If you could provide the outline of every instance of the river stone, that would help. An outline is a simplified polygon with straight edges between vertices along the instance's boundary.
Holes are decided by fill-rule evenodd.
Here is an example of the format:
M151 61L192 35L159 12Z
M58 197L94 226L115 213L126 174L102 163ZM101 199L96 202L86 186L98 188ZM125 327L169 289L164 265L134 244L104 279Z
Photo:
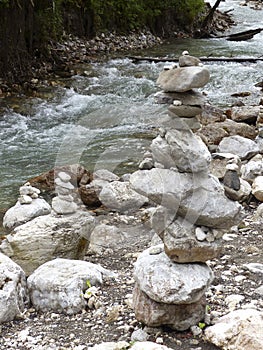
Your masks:
M161 103L172 104L174 100L178 101L181 101L182 105L193 106L200 106L204 104L205 100L205 96L201 93L197 91L193 90L192 90L182 93L170 92L166 92L160 91L155 94L155 97L158 103L163 104Z
M198 115L202 113L202 108L198 106L193 106L181 105L177 106L173 105L170 105L168 108L168 112L170 116L177 115L175 116L182 117L188 117L190 118Z
M2 240L0 247L0 251L7 254L10 257L20 266L21 266L27 275L33 272L38 266L57 257L73 259L80 259L84 257L87 246L87 241L94 226L94 217L87 212L79 211L73 215L63 216L59 216L52 214L38 217L29 222L22 225L16 228Z
M263 202L263 176L257 176L253 182L252 187L252 193L256 198L258 200L261 202Z
M120 341L115 343L113 342L106 342L96 345L93 347L88 347L88 349L86 350L123 350L127 349L132 350L173 350L163 345L158 344L154 342L144 341L139 341L132 345L132 346L128 343L124 341Z
M60 195L58 196L53 198L52 201L52 209L58 214L71 214L76 212L78 208L77 204L75 202L62 199ZM71 197L72 199L73 199L72 195ZM65 197L64 194L63 197ZM70 197L68 197L66 198L70 198Z
M243 310L236 310L218 319L217 323L210 327L206 328L205 332L205 336L208 341L214 344L224 350L261 350L263 342L263 312L252 309L245 309Z
M257 119L259 115L260 110L260 106L235 106L231 108L230 114L230 118L235 121L238 122L245 122L251 124L255 124Z
M208 69L204 67L184 67L182 68L178 68L167 70L163 70L159 75L157 81L157 85L161 87L165 92L185 92L190 90L194 88L199 88L204 86L208 83L210 78L210 74Z
M174 304L190 304L199 301L204 294L206 290L213 280L213 271L205 264L198 263L192 264L179 264L171 261L166 254L162 251L163 247L162 245L149 248L140 254L134 265L134 277L140 288L151 299L159 303Z
M205 297L201 297L201 299L196 302L189 304L169 304L157 302L148 297L144 292L140 290L138 284L136 284L133 293L133 305L136 319L146 325L150 327L168 326L173 329L180 331L184 331L201 321L204 317L205 313Z
M8 257L1 253L0 254L0 323L11 321L17 317L21 317L25 309L29 302L29 298L26 281L26 277L24 271L14 262Z
M40 198L32 199L32 202L29 204L20 204L20 202L19 201L5 213L5 215L3 219L3 226L8 229L10 230L31 220L39 216L46 215L50 213L51 212L51 208L50 206L44 199Z
M200 178L196 175L193 179L194 192L184 197L180 203L178 214L184 217L189 221L197 225L218 228L230 228L240 222L242 218L242 214L241 211L242 207L239 203L232 201L225 196L224 189L217 178L211 175L205 177L200 175Z
M240 189L238 190L237 191L226 186L223 188L225 188L225 192L228 198L233 199L231 200L242 202L247 199L248 199L251 193L252 189L250 184L246 181L241 178L240 179Z
M214 258L218 257L222 250L222 242L214 238L211 230L207 230L210 234L210 235L206 233L198 227L195 226L185 220L178 218L165 228L164 232L161 236L164 246L165 252L169 258L173 261L177 263L184 263L205 262ZM200 229L204 234L201 239L197 239L201 237L200 236ZM196 235L196 229L198 230ZM213 236L210 238L208 237Z
M109 182L115 181L119 181L120 180L119 176L118 176L110 171L106 169L97 169L93 174L93 178L94 180L97 179Z
M254 156L251 160L241 166L241 174L242 178L252 184L253 180L258 176L263 175L263 157L261 154L257 154L259 155Z
M105 279L113 278L116 277L114 273L105 269L99 265L84 261L57 258L42 265L35 270L28 278L27 283L32 304L37 310L43 312L50 311L69 314L75 314L86 308L87 302L84 296L85 291L88 287L88 283L92 286L101 285Z
M130 181L131 185L134 190L152 200L157 203L174 210L176 213L176 208L178 208L181 200L187 193L192 191L192 174L181 173L168 169L160 169L154 168L150 170L140 170L135 172L131 174Z
M196 57L189 55L188 51L184 51L183 53L179 58L178 62L180 67L186 67L195 66L199 66L201 63L200 59Z
M171 152L170 147L165 139L158 135L152 142L150 146L150 148L152 152L153 159L157 162L163 165L163 167L168 169L172 167L176 167L176 164L174 160L171 155Z
M236 135L237 136L231 136L223 138L223 139L218 146L218 150L217 151L221 153L232 153L240 157L241 160L249 159L250 158L256 154L260 152L258 146L255 141Z
M149 201L146 197L139 194L131 188L130 183L128 182L113 181L104 186L99 194L99 198L103 205L107 207L121 212L130 211L136 211L146 203Z
M203 142L200 137L195 135L191 130L170 130L166 132L165 138L167 142L170 147L170 153L176 165L180 171L185 172L189 172L194 173L204 171L208 169L211 159L211 155L205 144Z

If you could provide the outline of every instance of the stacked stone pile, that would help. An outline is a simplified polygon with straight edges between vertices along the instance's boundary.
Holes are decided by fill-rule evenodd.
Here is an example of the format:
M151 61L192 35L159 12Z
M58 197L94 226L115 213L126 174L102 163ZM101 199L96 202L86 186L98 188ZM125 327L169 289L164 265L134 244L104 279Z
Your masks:
M58 214L71 214L77 211L77 205L74 201L74 197L72 195L74 188L70 181L72 177L68 174L64 172L59 172L56 177L55 180L55 190L57 194L57 196L53 198L52 203L52 207L54 211Z
M151 146L151 158L153 167L144 169L142 162L139 170L131 175L130 180L133 189L158 204L151 218L152 227L164 243L143 252L136 262L134 275L136 283L134 291L134 304L135 314L138 320L149 326L156 326L167 325L178 330L185 330L205 318L205 293L207 288L213 280L213 274L206 261L215 258L220 254L222 246L222 236L228 229L239 222L241 217L241 206L236 202L232 201L225 196L224 188L216 177L210 174L209 169L211 158L210 152L200 137L194 134L191 130L197 121L196 116L201 113L204 100L203 95L191 89L205 86L209 79L209 72L206 68L201 66L197 60L193 60L194 66L187 66L166 70L161 72L157 82L164 91L158 95L158 99L171 103L168 109L168 117L164 122L159 134L153 141ZM148 160L150 156L147 152Z

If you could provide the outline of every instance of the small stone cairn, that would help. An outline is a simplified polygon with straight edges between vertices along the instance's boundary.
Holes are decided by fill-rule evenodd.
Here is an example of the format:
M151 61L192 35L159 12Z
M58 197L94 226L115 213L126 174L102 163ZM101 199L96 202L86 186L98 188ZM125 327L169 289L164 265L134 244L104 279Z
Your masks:
M77 208L77 204L74 202L74 198L72 195L74 188L70 181L71 179L70 175L64 172L59 172L56 177L55 180L55 191L57 194L57 196L53 198L52 203L52 209L58 214L72 214L76 212L78 207Z
M192 89L205 86L209 80L210 75L208 69L202 66L200 60L184 52L179 61L180 67L165 68L160 74L156 83L164 90L156 95L158 103L169 103L168 115L160 129L159 135L152 141L151 148L140 165L140 170L131 175L130 181L134 189L159 204L151 217L151 226L161 239L163 243L145 250L138 258L134 269L135 287L133 296L135 315L138 320L151 327L167 325L174 329L181 331L185 330L205 319L206 311L205 292L213 280L213 272L205 262L216 257L221 253L223 234L240 221L240 214L241 206L236 202L232 201L225 196L223 187L216 178L209 173L209 166L211 159L211 155L203 141L192 132L201 127L197 116L202 113L202 106L204 102L204 95Z

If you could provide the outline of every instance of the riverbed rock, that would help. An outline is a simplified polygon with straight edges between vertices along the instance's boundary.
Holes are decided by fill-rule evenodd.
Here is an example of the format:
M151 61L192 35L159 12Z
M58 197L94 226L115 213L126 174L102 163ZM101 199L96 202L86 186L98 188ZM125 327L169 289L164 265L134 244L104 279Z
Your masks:
M257 176L262 176L263 174L263 156L260 154L259 154L255 156L245 164L244 163L241 167L241 174L242 178L251 184Z
M29 305L29 298L26 281L26 277L24 272L20 266L19 266L8 257L0 252L0 323L11 321L17 317L21 317L23 312L25 311L25 307Z
M3 219L3 225L6 229L10 230L31 220L39 216L46 215L51 212L51 208L49 204L45 200L41 198L35 198L37 199L32 199L31 203L27 204L21 204L18 200L14 207L12 207L7 211Z
M157 85L161 87L165 92L185 92L190 90L194 88L199 88L205 86L208 82L210 78L210 74L208 69L204 67L184 67L182 68L178 68L166 70L163 70L160 74L157 80Z
M73 259L82 259L86 251L87 244L90 234L94 227L95 223L94 217L87 212L79 211L73 215L59 216L52 214L38 217L16 228L2 240L0 247L0 251L6 254L16 262L20 266L21 266L27 275L31 274L37 267L48 261L58 257Z
M173 116L174 115L180 117L188 117L190 118L199 115L201 112L202 114L202 108L198 106L180 105L171 105L168 107L168 111L169 115Z
M233 106L227 115L233 120L237 122L244 122L255 125L260 111L260 106Z
M128 343L124 341L120 341L115 343L113 342L106 342L96 345L93 347L88 347L88 350L123 350L127 349L134 350L172 350L172 349L160 344L154 343L156 342L144 341L138 341L131 346L130 343Z
M194 264L179 264L171 261L163 250L163 245L153 247L149 248L140 254L134 266L134 277L140 289L151 299L159 303L174 304L189 304L197 302L201 299L213 279L213 271L205 264L198 263ZM196 276L193 280L192 276Z
M117 276L112 272L103 268L99 265L84 261L57 258L42 265L35 270L28 278L27 282L31 301L34 307L39 311L43 312L50 311L72 315L77 313L85 309L87 305L87 301L84 296L85 292L89 286L97 286L102 284L105 279L113 278Z
M205 296L196 302L189 304L170 304L157 302L148 297L147 294L140 290L138 284L136 284L133 293L133 305L136 319L146 325L150 327L168 326L173 329L180 331L184 331L201 321L204 317L205 311Z
M179 263L186 263L205 262L214 258L218 257L222 249L222 242L214 237L212 229L197 227L191 223L179 217L166 227L161 236L164 246L165 252L172 261Z
M132 188L153 201L158 204L173 210L174 214L178 213L189 221L197 225L201 225L218 228L229 228L238 223L241 219L241 206L237 203L230 200L225 196L223 187L220 183L218 179L211 175L205 175L202 173L197 174L181 173L168 169L155 169L138 171L132 174L130 180Z
M263 202L263 176L257 176L253 182L252 187L252 193L256 198L257 199L261 202Z
M252 190L251 185L246 181L241 178L239 179L240 183L240 188L237 190L235 190L224 185L226 196L232 200L242 202L249 198L250 195Z
M231 349L240 350L261 350L263 342L263 335L262 331L263 327L263 312L252 309L246 309L242 310L236 310L220 318L215 325L208 327L205 331L205 336L208 341L218 346L224 350L233 350Z
M179 55L179 61L178 59L179 65L180 67L184 67L197 66L201 65L201 62L199 58L189 55L189 53L188 51L184 51L180 57Z
M127 182L114 181L104 186L99 194L99 198L103 205L111 209L116 210L121 212L130 211L136 211L146 203L148 202L147 197L141 195L132 189L130 184L131 183Z
M231 153L235 154L239 156L241 160L249 159L258 153L259 153L259 148L255 141L236 135L237 136L232 136L226 137L222 140L218 146L218 150L217 151L221 153Z

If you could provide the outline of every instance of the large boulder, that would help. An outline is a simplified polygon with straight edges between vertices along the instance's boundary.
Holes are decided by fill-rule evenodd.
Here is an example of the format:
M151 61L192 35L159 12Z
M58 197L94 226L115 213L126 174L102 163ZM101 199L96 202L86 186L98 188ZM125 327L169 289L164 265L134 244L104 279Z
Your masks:
M215 325L208 327L205 331L205 336L208 341L214 344L224 350L249 350L261 350L263 342L263 312L258 311L254 309L245 309L241 310L236 310L220 318Z
M0 253L0 323L11 321L17 317L21 317L22 313L24 312L25 308L29 303L29 298L27 289L26 278L24 271L14 262L4 254Z
M229 228L234 225L239 223L241 219L241 206L237 203L230 200L224 195L224 189L217 178L212 175L181 173L168 169L155 169L138 171L131 175L130 180L132 187L137 191L157 203L172 210L174 214L178 213L192 223L199 225L218 228Z
M181 264L172 262L164 252L162 244L147 249L139 256L134 266L134 278L140 289L151 299L159 303L174 304L189 304L194 303L200 300L213 279L213 271L205 264L200 263L192 264Z
M221 142L219 143L217 152L222 153L232 153L240 157L241 160L249 159L258 153L259 153L259 148L255 141L248 139L238 135L234 135L236 136L231 136L223 138Z
M168 326L173 329L180 331L184 331L201 321L204 317L205 313L205 305L206 307L205 297L203 297L195 303L187 304L174 304L160 303L155 301L150 298L136 285L133 292L133 305L136 319L146 325L150 327Z
M109 208L122 212L129 211L136 211L145 204L148 200L147 198L139 194L131 188L130 184L131 183L127 182L114 181L104 186L99 194L99 198L102 204Z
M205 86L209 82L210 76L209 70L204 67L195 66L191 67L176 68L167 70L163 70L160 74L157 80L157 85L161 87L165 92L185 92L190 90L194 88L199 88Z
M86 212L80 211L72 215L64 216L59 216L51 214L38 217L27 223L16 228L2 240L0 247L1 251L13 259L17 264L21 266L27 275L31 274L35 269L44 263L55 258L60 257L72 259L81 259L85 254L89 237L95 225L93 216Z
M21 204L18 200L15 205L8 210L7 211L3 219L3 226L10 230L31 220L39 216L46 215L51 212L51 208L49 204L45 200L41 198L37 198L32 200L31 204Z
M31 274L28 278L28 286L31 302L36 309L43 312L50 311L69 314L74 314L79 312L87 307L87 301L84 296L86 290L91 286L101 285L105 279L115 277L114 273L98 265L86 261L62 259L58 258L48 262L42 265Z

